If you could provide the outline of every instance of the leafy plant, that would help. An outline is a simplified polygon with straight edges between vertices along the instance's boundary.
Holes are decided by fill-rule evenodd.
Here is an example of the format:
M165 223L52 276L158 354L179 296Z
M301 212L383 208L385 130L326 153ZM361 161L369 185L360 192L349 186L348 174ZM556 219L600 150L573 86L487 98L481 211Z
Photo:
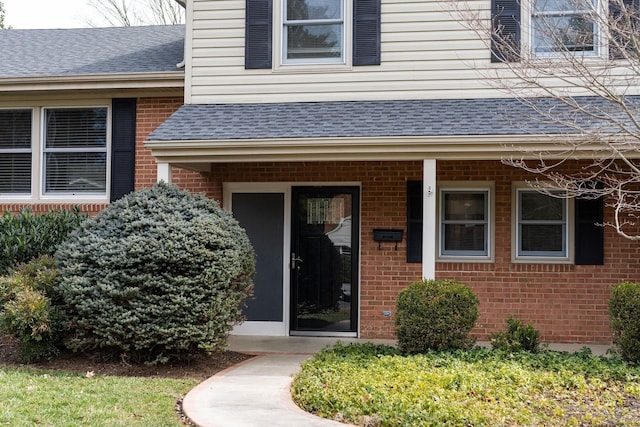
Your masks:
M351 424L374 426L599 426L607 425L636 426L640 417L640 370L616 358L592 357L583 352L577 354L549 351L538 353L518 352L507 358L500 352L478 347L467 351L432 352L414 355L402 355L390 347L354 344L325 349L304 363L292 386L293 399L302 408L317 415Z
M22 264L15 268L10 274L0 278L0 329L16 338L19 344L19 354L22 360L26 363L52 357L58 353L59 327L57 309L53 307L50 298L56 277L56 271L53 259L48 256L43 256L27 264Z
M640 362L640 283L623 282L616 285L612 288L609 304L609 311L613 341L616 350L621 356L625 360L636 363Z
M407 289L400 292L398 297L395 324L399 347L402 351L410 353L420 353L432 350L457 349L464 349L472 345L474 341L469 336L469 332L473 327L479 315L478 306L479 302L471 289L464 284L451 280L425 280L411 284Z
M50 211L44 214L37 215L29 208L22 209L20 213L15 215L6 210L0 218L0 274L5 274L12 267L20 263L25 263L42 255L53 255L58 245L74 230L79 226L86 217L78 208L74 207L71 211L64 210Z
M253 250L246 234L233 217L203 195L193 195L162 182L149 189L134 192L113 203L94 218L88 219L56 252L61 279L57 288L64 302L65 325L73 334L65 343L73 350L102 352L105 356L116 356L149 363L159 363L200 353L209 353L224 348L227 335L234 323L241 320L240 306L251 291L255 262Z
M511 352L515 352L526 351L534 353L538 352L540 347L539 338L539 332L534 327L532 323L525 325L518 319L511 316L506 320L506 331L498 332L490 335L490 341L493 348L496 349Z

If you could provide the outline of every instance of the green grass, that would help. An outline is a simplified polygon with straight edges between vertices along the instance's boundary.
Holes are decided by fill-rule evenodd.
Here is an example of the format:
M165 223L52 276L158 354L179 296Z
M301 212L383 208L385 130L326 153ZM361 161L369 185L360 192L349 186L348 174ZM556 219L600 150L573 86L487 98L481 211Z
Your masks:
M343 346L339 344L320 353L304 364L301 373L293 380L293 399L304 409L324 417L369 426L570 426L593 425L640 426L640 370L615 359L592 357L585 352L573 354L546 351L539 354L523 353L512 354L477 348L468 352L437 353L409 356L400 355L395 349L370 344Z
M175 402L197 384L197 380L154 378L95 376L90 378L84 375L54 371L46 371L22 368L0 367L0 425L17 426L152 426L183 426L174 410Z

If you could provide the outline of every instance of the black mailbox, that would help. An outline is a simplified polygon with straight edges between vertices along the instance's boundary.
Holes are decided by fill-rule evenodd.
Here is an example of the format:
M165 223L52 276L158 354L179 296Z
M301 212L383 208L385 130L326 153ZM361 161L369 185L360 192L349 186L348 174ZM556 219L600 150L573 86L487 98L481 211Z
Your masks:
M395 248L397 251L397 243L402 241L403 229L374 229L373 232L374 241L378 242L378 249L382 249L381 248L380 242L395 242Z

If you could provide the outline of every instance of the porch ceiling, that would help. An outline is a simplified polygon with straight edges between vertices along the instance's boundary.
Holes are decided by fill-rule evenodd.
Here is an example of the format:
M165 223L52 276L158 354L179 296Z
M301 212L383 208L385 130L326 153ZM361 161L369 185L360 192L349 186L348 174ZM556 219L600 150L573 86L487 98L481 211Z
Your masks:
M535 99L535 108L519 99L495 99L321 102L291 103L185 105L150 135L145 145L159 161L174 163L200 163L258 161L377 160L415 160L427 158L446 159L499 159L510 156L525 157L541 152L556 155L566 155L566 146L558 143L560 134L564 138L576 133L574 128L551 122L538 112L553 109L556 113L577 121L580 127L592 129L596 132L606 132L605 123L573 115L563 103L550 99ZM582 145L576 156L592 156L596 145ZM598 103L597 98L588 102Z

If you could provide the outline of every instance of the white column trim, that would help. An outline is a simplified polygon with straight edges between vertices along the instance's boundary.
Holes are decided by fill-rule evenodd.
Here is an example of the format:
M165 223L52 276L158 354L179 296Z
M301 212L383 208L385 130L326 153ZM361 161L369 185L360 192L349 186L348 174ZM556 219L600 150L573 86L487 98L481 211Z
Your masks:
M437 193L436 188L436 159L423 159L423 233L422 262L422 276L426 279L435 279L436 252L436 220L437 216L436 197Z
M172 178L171 167L170 163L162 162L158 162L157 165L157 182L159 182L163 181L167 183L171 183L172 182Z

